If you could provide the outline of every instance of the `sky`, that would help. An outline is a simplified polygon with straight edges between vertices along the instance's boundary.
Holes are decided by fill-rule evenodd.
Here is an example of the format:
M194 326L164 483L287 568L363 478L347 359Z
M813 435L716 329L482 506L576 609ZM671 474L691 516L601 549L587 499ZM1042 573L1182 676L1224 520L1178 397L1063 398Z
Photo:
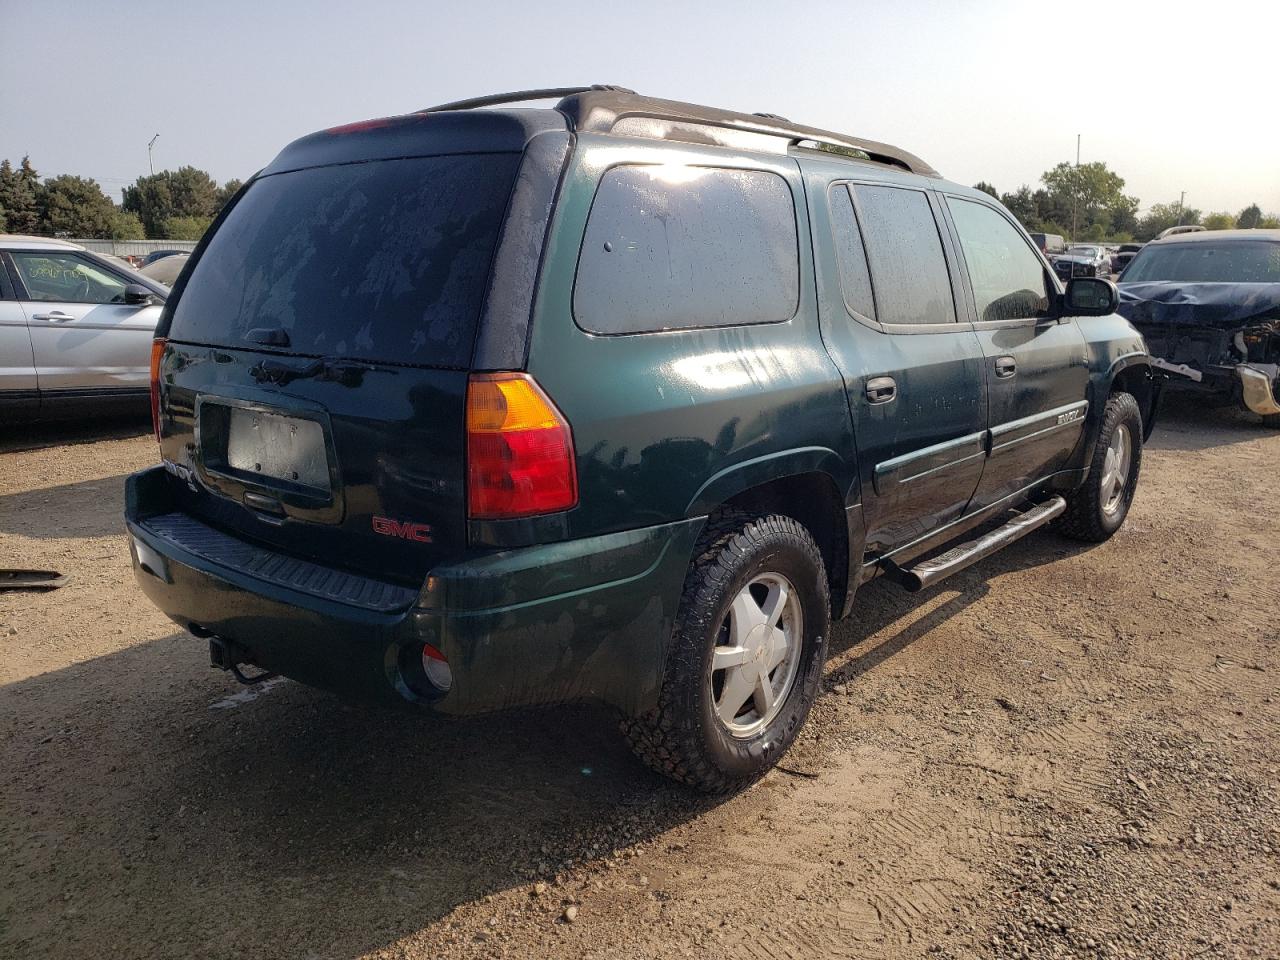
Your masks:
M194 164L221 181L247 178L299 135L353 120L396 114L467 96L539 87L613 83L661 97L783 115L793 120L894 144L917 153L954 182L990 181L1002 192L1030 183L1058 162L1074 160L1080 134L1082 162L1104 160L1145 208L1185 196L1188 208L1237 212L1251 202L1280 214L1279 3L1271 0L1045 2L1041 0L918 0L818 2L638 3L330 0L0 0L0 157L30 156L42 176L71 173L94 177L118 203L122 187L148 172L147 143L155 133L155 170Z

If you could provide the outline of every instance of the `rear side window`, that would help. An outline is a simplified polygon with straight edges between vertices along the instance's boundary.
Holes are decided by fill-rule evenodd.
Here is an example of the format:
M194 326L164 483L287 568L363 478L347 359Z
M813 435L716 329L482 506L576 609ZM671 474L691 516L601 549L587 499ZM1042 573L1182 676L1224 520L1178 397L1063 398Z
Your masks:
M1047 315L1049 308L1049 292L1041 262L1015 228L997 212L982 204L949 197L947 203L958 234L973 289L978 320L987 321L1033 318Z
M879 321L886 324L936 324L955 322L955 307L946 263L936 222L926 195L921 191L873 185L854 185L868 258L875 287Z
M519 158L518 154L483 154L401 159L318 167L267 176L252 185L219 227L190 276L173 314L171 338L230 347L255 347L245 334L257 329L284 328L289 352L411 364L468 367L491 258Z
M674 166L623 165L608 170L600 182L588 219L575 282L573 305L575 320L586 330L604 335L786 321L796 313L799 291L799 264L795 215L791 191L782 177L768 171Z
M871 320L875 319L875 304L862 236L856 218L848 185L841 183L832 186L829 193L835 251L838 263L842 292L847 308L856 315Z

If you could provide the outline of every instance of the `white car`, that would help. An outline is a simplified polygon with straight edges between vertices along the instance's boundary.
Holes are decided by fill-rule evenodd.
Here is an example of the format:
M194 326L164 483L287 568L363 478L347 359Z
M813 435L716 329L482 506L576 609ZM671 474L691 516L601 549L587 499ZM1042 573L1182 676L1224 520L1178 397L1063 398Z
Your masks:
M168 289L109 258L100 256L70 242L46 238L0 234L0 421L43 419L82 413L147 407L151 342Z

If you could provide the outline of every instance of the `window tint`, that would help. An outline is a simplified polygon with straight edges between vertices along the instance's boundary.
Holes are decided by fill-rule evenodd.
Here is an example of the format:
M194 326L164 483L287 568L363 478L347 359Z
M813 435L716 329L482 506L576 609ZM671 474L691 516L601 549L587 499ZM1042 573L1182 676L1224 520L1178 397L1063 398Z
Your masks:
M14 251L11 255L30 300L98 304L123 303L124 281L100 266L73 254L57 254Z
M875 306L864 247L847 184L836 184L829 190L830 206L836 255L839 265L841 287L847 307L856 314L869 319L875 320Z
M797 230L791 193L784 179L767 171L710 168L627 165L613 168L603 176L588 218L573 296L574 317L586 330L607 334L784 321L793 317L798 303L799 282Z
M1179 282L1280 283L1280 243L1246 240L1242 241L1188 241L1181 243L1148 245L1131 262L1123 276L1124 282L1174 281Z
M985 205L950 197L947 202L960 239L965 261L971 281L979 320L1003 320L1029 318L1047 315L1049 308L1049 293L1042 264L1018 232L1004 217Z
M490 262L518 161L516 154L481 154L389 160L317 167L264 177L251 185L209 241L174 310L170 337L223 346L248 346L244 334L256 328L284 328L291 352L413 364L469 365Z
M955 308L946 264L935 220L926 195L921 191L869 185L855 185L853 189L857 200L871 273L874 280L879 321L888 324L950 323L955 321Z

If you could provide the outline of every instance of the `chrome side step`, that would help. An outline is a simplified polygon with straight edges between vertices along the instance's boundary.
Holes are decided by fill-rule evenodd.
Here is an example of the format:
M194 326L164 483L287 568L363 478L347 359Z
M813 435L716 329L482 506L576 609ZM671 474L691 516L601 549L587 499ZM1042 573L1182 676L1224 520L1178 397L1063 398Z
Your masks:
M903 568L887 558L882 563L886 576L910 592L916 592L932 585L999 551L1003 548L1045 525L1065 512L1067 504L1062 496L1055 497L1022 513L1002 526L975 539L958 545L935 557L925 560L910 568Z

